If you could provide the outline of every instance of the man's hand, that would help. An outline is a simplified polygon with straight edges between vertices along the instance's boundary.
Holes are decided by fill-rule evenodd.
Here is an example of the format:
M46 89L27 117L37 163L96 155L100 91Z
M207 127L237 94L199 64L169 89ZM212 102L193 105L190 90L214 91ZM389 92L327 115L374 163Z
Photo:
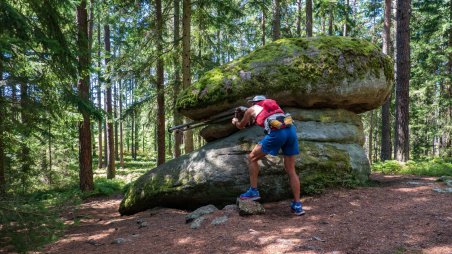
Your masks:
M235 127L236 125L239 121L238 118L234 117L232 120L232 123Z

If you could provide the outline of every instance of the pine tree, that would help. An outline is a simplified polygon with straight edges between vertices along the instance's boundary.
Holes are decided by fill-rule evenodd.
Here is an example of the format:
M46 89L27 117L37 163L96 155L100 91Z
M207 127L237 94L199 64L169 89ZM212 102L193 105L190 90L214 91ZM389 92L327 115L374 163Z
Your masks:
M191 53L190 45L191 47L190 37L191 31L190 33L191 21L191 0L183 0L183 18L182 22L183 26L183 60L182 68L183 76L183 82L182 86L184 89L189 87L191 83L191 61L190 57ZM193 132L190 130L184 132L184 137L185 153L189 153L194 150L193 143ZM187 118L185 122L189 121Z
M383 161L391 159L391 148L390 135L391 131L390 124L390 112L391 94L390 94L382 107L381 112L382 117L381 130L382 133L381 138L381 160ZM391 8L392 0L385 0L384 25L384 29L382 34L383 44L383 54L391 55L390 51L391 45L391 41L390 37L391 33Z
M175 52L173 56L174 72L174 84L173 93L174 91L173 100L173 122L175 126L182 124L182 116L177 112L176 107L176 101L180 91L181 82L180 71L180 59L179 55L180 51L180 42L179 44L180 36L180 0L174 0L174 29L173 36ZM174 134L174 157L176 158L181 155L181 151L180 147L182 143L183 136L182 132L176 131Z
M313 29L313 25L312 10L312 0L306 0L306 36L308 37L312 37L313 33L312 34Z
M410 34L409 27L411 7L411 0L397 0L397 32L396 36L397 44L397 54L396 95L396 126L395 130L396 142L395 146L396 158L399 161L407 161L409 158L409 91L410 65Z
M279 39L281 36L281 16L281 11L280 0L273 0L273 13L272 30L272 34L273 34L272 38L274 41Z
M115 178L116 173L115 162L115 148L113 123L112 100L112 85L111 78L107 77L106 80L106 97L107 119L106 127L107 129L107 178L110 179ZM104 24L104 43L106 55L105 58L105 65L107 68L107 72L112 69L109 66L111 45L110 47L110 28L109 24Z
M77 15L77 22L78 32L77 36L78 56L78 93L81 100L88 101L90 97L89 94L90 89L89 78L89 53L88 30L88 26L86 4L86 0L81 0L80 5L78 5L76 9ZM80 181L80 189L83 191L88 191L93 189L92 154L91 138L90 117L89 112L84 108L80 107L79 109L82 113L83 119L79 124L79 159L80 171L79 175Z
M156 20L156 30L157 38L156 43L158 59L157 60L157 118L157 132L158 140L157 138L158 148L157 154L158 156L157 161L157 165L163 164L165 161L165 120L164 97L164 90L163 86L164 76L164 65L162 55L163 51L162 47L163 35L163 24L162 11L161 0L155 0Z

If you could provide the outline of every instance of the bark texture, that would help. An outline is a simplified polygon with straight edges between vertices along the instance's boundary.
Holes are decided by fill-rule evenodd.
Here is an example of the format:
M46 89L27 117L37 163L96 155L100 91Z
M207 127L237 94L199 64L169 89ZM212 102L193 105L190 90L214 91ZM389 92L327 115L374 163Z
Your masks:
M409 90L410 68L410 35L409 26L411 11L411 0L397 0L397 31L396 35L397 45L397 62L396 85L396 152L396 160L401 161L405 161L409 160Z
M76 10L77 12L77 25L78 31L77 35L78 57L78 75L79 79L77 84L78 88L78 94L81 100L89 101L90 97L89 94L90 90L89 79L89 51L88 30L88 26L86 4L86 0L82 0ZM93 189L92 155L91 134L90 121L89 112L80 106L79 110L82 114L83 119L79 124L79 161L80 169L79 173L80 183L80 189L83 191L88 191Z
M312 0L306 0L306 36L308 37L312 37L312 28L313 24L312 9Z
M157 141L158 145L157 156L157 165L163 164L165 161L165 120L164 97L164 89L163 85L164 79L164 65L162 56L162 44L163 40L162 35L163 29L162 6L161 0L155 0L156 14L157 42L156 40L157 53L159 56L157 60L157 80L156 84L157 88L157 137L158 135Z
M191 85L191 61L190 57L191 51L190 46L191 44L190 39L191 29L190 31L191 21L191 0L183 0L183 21L182 19L183 27L183 63L182 67L183 77L183 88L185 89ZM193 132L189 130L189 131L184 132L184 137L185 153L189 153L194 150L193 141ZM185 119L185 122L189 122L189 119Z
M107 178L111 179L115 178L116 171L115 164L115 153L114 130L114 123L112 105L112 83L110 78L107 78L106 81L107 84L106 93L107 122L106 126L107 128ZM104 27L104 40L106 56L105 59L105 65L107 66L107 70L111 69L108 65L110 56L110 28L107 23Z
M391 138L390 140L391 135L390 120L390 107L392 92L391 93L386 100L381 109L381 116L382 120L381 125L381 154L380 159L383 161L391 159ZM384 25L383 36L383 54L390 55L391 41L390 34L391 36L391 14L392 0L385 0Z

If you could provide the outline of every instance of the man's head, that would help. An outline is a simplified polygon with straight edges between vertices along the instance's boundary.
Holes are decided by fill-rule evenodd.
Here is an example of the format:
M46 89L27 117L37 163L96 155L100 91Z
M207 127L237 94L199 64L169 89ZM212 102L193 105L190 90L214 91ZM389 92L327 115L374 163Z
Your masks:
M253 99L248 100L248 103L253 105L258 102L261 101L265 100L266 98L265 96L261 95L257 95L252 98Z

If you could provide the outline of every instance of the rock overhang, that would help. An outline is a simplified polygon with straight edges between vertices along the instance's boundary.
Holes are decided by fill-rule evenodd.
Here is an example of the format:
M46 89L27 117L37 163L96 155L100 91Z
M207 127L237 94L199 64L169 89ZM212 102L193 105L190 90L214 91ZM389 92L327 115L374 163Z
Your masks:
M289 106L303 108L331 108L346 109L357 113L361 113L379 107L385 100L392 89L393 71L392 59L382 53L378 47L368 41L347 37L321 36L323 37L281 39L271 43L254 51L247 55L207 72L197 81L187 88L183 90L177 101L177 108L183 115L196 120L204 119L245 103L247 98L256 94L264 94L278 101L281 106Z

